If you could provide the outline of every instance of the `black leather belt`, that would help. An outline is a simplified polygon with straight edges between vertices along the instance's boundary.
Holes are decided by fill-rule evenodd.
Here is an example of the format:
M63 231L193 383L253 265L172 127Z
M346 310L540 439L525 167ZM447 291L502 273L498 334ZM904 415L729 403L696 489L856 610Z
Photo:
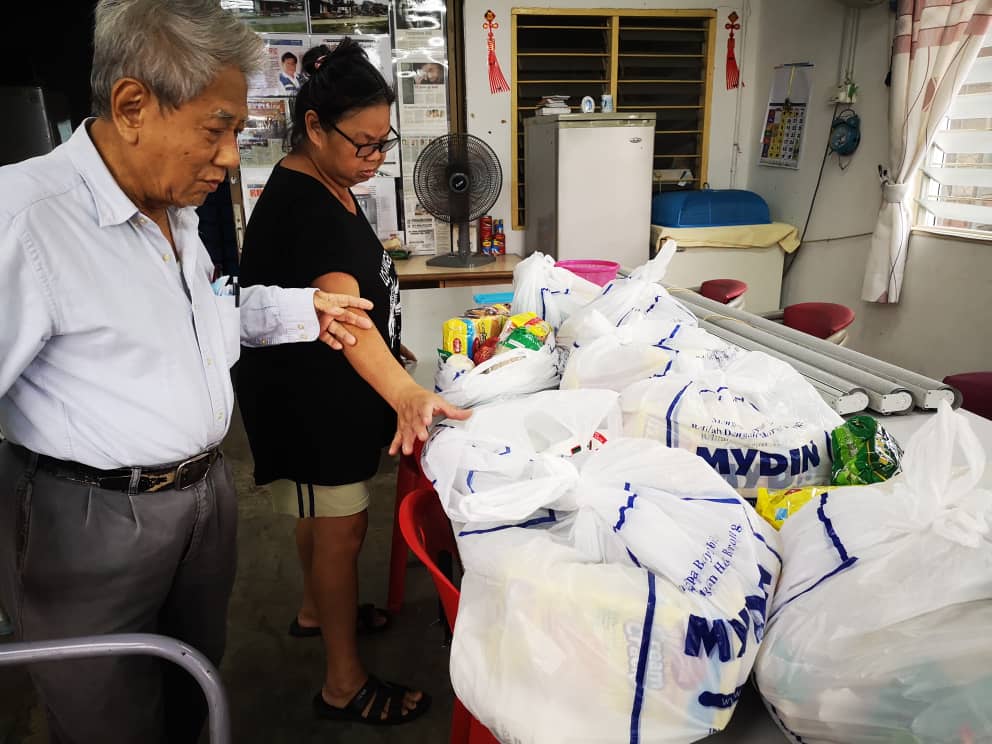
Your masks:
M45 455L38 455L38 468L54 476L109 490L143 492L154 492L168 489L185 490L197 484L203 480L220 454L219 447L215 447L179 463L153 467L125 468L103 470L75 462L61 460ZM29 455L30 451L18 445L13 445L23 453Z

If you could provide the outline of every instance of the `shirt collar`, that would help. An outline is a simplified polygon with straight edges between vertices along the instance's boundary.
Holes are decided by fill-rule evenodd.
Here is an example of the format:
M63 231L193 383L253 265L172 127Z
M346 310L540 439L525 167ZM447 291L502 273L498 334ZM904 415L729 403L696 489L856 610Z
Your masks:
M70 158L93 197L100 227L112 226L122 224L138 214L139 210L123 191L112 175L92 141L89 131L89 125L96 119L88 117L75 131L65 146Z

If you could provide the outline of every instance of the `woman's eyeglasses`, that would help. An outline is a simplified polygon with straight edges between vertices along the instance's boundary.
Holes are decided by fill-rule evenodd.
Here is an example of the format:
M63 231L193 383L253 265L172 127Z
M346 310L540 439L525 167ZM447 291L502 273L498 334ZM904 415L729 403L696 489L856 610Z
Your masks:
M399 137L397 132L390 126L390 133L397 136L378 142L359 144L352 139L335 125L332 125L334 130L352 145L356 148L356 157L361 158L366 158L377 152L385 153L394 148L399 142Z

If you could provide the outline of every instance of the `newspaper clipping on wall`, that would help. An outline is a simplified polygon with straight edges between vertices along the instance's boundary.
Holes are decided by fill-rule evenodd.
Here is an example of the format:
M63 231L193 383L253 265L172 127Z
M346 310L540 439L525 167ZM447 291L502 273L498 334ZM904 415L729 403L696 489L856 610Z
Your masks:
M403 182L404 210L407 248L414 254L429 255L449 252L451 248L451 228L449 224L435 218L418 201L413 185L413 171L418 158L428 143L449 132L448 89L448 65L443 15L426 11L424 2L399 2L397 14L396 47L394 51L401 132L401 157L403 165Z

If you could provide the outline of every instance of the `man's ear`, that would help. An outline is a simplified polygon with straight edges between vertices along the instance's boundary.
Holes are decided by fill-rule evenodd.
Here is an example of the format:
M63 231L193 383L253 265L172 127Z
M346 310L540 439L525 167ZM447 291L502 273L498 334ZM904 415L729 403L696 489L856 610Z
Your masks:
M147 122L150 107L158 104L155 98L145 84L133 78L122 78L115 83L111 92L110 101L111 117L120 136L129 144L136 144L139 140L140 130Z

